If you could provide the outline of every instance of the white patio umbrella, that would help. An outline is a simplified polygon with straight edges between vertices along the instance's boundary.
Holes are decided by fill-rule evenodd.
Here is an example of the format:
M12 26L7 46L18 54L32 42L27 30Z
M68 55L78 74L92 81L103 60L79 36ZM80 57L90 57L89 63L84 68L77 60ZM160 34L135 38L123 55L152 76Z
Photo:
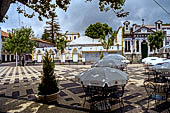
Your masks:
M164 72L170 72L170 63L169 62L165 62L167 63L164 63L160 65L157 65L150 67L154 70Z
M106 56L105 55L103 59L109 59L122 60L126 60L126 57L123 56L119 54L110 54Z
M76 76L76 80L78 80L78 81L83 83L83 85L87 86L91 85L89 86L97 86L104 87L107 83L108 87L110 87L116 85L122 85L127 83L128 79L128 78L127 74L117 69L115 69L107 67L96 67L89 69L83 72Z
M92 67L106 67L117 68L118 69L126 67L126 63L124 63L118 60L112 59L102 59L98 61L91 66Z

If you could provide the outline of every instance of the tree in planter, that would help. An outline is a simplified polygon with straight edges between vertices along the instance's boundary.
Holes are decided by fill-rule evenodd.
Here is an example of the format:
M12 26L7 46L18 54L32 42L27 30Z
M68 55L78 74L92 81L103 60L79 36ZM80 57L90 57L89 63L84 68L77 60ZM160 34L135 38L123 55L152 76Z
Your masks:
M8 52L13 54L17 53L19 56L19 60L20 58L20 56L24 56L25 51L26 52L31 53L36 45L36 42L32 40L29 39L33 36L33 32L31 28L21 27L23 28L17 29L13 29L11 34L9 36L11 37L6 41L5 42L3 48L4 50L8 51Z
M153 48L151 49L153 49L155 54L156 50L156 49L160 49L163 45L163 43L164 37L165 37L163 32L161 31L157 31L155 32L152 34L151 34L148 36L149 46Z
M56 79L56 77L54 73L55 64L54 63L48 52L46 52L45 56L43 58L43 70L42 75L43 75L41 80L41 84L40 82L38 89L39 91L39 95L48 95L56 93L59 91L58 82Z

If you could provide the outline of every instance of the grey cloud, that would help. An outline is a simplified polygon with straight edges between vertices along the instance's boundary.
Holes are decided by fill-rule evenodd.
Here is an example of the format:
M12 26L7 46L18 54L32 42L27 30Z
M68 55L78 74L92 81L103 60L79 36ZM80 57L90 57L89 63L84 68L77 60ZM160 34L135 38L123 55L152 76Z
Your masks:
M59 19L59 23L61 26L62 32L68 31L73 32L79 32L83 35L85 30L90 24L93 24L99 21L99 22L106 23L114 29L112 30L117 30L119 26L120 26L124 25L122 24L125 20L129 20L132 24L136 23L137 24L142 24L142 19L145 19L145 24L154 24L154 22L160 19L161 20L165 23L170 23L169 19L170 15L166 14L157 4L152 1L154 0L126 0L125 6L124 7L125 11L129 11L130 13L131 14L127 17L123 18L117 18L114 13L113 11L104 12L100 12L98 6L98 2L97 0L93 0L93 2L89 3L85 3L84 0L71 0L71 4L70 4L68 9L67 12L62 11L61 9L57 9L57 14ZM40 37L43 32L43 28L45 27L45 21L41 22L39 22L37 18L29 19L26 18L22 16L20 18L24 23L24 25L28 25L32 26L32 27L35 32L35 34L39 34ZM7 23L0 25L4 28L12 28L19 27L18 20L18 15L15 10L16 10L13 5L8 12L9 18L10 19L5 22ZM166 0L157 0L162 6L170 12L170 1Z

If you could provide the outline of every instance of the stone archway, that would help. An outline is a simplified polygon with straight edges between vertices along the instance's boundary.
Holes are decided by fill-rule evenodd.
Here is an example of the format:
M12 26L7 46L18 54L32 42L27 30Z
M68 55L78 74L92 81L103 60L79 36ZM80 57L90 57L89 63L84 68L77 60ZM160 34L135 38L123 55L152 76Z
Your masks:
M141 44L141 51L142 59L147 57L148 55L148 42L147 44L146 40L143 40Z
M74 48L72 53L73 55L73 62L78 62L78 50L75 48Z
M41 50L38 50L37 53L37 62L42 62L42 54Z

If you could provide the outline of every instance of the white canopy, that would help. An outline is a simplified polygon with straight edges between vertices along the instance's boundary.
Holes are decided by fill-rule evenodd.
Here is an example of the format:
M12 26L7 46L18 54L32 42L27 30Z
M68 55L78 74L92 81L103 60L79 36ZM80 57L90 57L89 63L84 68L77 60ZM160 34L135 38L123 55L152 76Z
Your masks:
M78 81L83 83L83 85L88 86L88 85L93 86L97 86L104 87L106 83L108 86L108 87L116 85L122 85L127 83L128 79L128 75L124 72L121 71L117 69L106 67L95 67L90 69L89 69L83 72L76 76L76 80L78 80Z
M126 57L123 56L119 54L110 54L106 56L105 55L103 59L111 59L122 60L126 60Z
M170 53L170 45L167 45L159 49L159 52L162 53Z
M91 66L94 67L106 67L117 68L118 69L124 67L122 68L126 67L126 63L121 62L121 61L113 59L102 59L98 61Z
M169 62L165 62L167 63L164 63L160 65L157 65L150 67L154 70L164 72L165 71L166 72L170 72L170 63Z

